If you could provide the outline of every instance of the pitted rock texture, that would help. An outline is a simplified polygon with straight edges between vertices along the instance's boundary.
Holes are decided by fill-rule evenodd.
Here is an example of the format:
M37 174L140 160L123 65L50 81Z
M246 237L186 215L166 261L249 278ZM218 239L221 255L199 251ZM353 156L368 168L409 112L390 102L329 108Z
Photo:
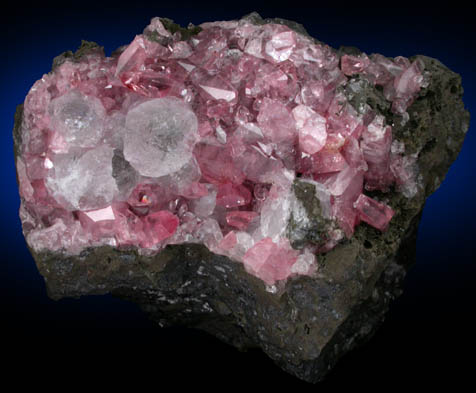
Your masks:
M309 382L320 381L343 354L370 338L383 319L391 300L399 295L406 270L413 261L418 223L426 198L438 187L461 148L469 122L469 114L464 110L460 77L435 60L424 56L415 56L410 62L423 65L429 76L427 85L421 88L404 111L395 111L380 90L358 76L353 77L343 93L356 109L366 103L391 125L393 137L405 146L405 154L417 156L419 184L410 194L396 187L370 190L367 197L384 201L392 208L393 215L387 230L383 232L366 224L357 225L353 234L319 255L318 268L313 275L292 275L285 281L278 281L271 285L249 273L244 265L199 244L170 244L158 253L145 255L134 249L119 249L113 245L84 248L77 255L56 250L37 250L30 248L52 298L109 293L136 302L161 325L183 325L202 329L239 348L260 347L283 369ZM315 232L291 219L288 229L292 245L318 237ZM300 194L303 208L308 211L316 210L316 194L306 192L306 186L298 182L293 185L295 192ZM54 67L60 66L67 58L77 62L86 54L99 49L94 44L84 44L76 54L68 53L55 59ZM19 105L15 119L14 138L16 155L21 155L23 110ZM286 25L300 34L306 34L301 26L282 20L262 20L254 13L246 19L257 25L272 23ZM114 151L103 151L97 159L110 156L117 161L116 172L127 166L129 153L122 156ZM187 37L197 33L197 28L183 29L164 20L163 27ZM357 57L361 54L354 49L341 48L338 53ZM325 220L317 214L318 228L327 226ZM90 202L73 199L63 202L71 205ZM349 74L356 65L347 63ZM23 221L24 230L29 231L28 222ZM292 234L298 230L301 234L293 239ZM398 155L399 145L391 146ZM87 138L77 143L89 143ZM18 173L25 169L17 166Z

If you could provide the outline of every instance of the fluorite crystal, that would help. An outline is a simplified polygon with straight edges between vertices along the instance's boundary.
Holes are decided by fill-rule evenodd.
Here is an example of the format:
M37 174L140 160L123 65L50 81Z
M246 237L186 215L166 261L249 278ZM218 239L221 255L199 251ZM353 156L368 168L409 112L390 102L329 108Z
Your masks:
M179 33L169 34L160 18L154 18L145 31L113 57L107 58L99 51L89 53L77 61L66 60L34 85L25 100L22 154L17 159L25 169L19 173L23 201L22 212L34 225L27 233L27 241L34 250L60 250L69 254L77 254L88 247L109 244L120 248L135 247L141 252L158 252L168 244L203 243L213 252L229 256L270 285L296 272L303 274L315 272L320 252L332 249L345 237L350 238L361 221L384 231L393 215L392 207L365 194L369 191L386 191L393 185L416 193L418 173L417 164L398 171L398 162L406 158L404 150L392 152L392 124L367 103L354 109L344 91L348 86L356 94L360 87L349 82L354 74L383 90L395 113L405 116L407 109L429 77L421 60L410 61L402 57L390 60L377 56L343 56L282 24L255 25L249 21L206 23L198 34L185 41ZM330 223L318 242L301 243L296 249L291 246L286 230L290 215L302 215L301 220L309 220L292 190L293 182L306 180L314 188L319 200L330 205L325 217ZM302 255L307 255L309 271L292 267ZM233 246L220 243L224 237L237 239Z
M355 230L364 226L377 239L393 228L392 236L404 233L411 220L401 212L428 191L428 180L419 164L421 146L415 149L404 130L408 129L411 105L429 90L435 66L422 58L390 58L351 51L337 51L309 37L296 26L281 20L264 22L255 15L236 21L205 23L196 28L182 29L166 19L156 18L130 43L107 58L99 47L85 42L79 54L61 56L54 61L54 69L34 84L26 98L16 130L16 157L21 203L20 213L26 240L33 254L73 259L75 265L96 250L110 249L119 253L152 259L179 245L198 244L240 266L246 274L257 277L272 296L291 278L306 276L315 281L324 276L329 253L355 243ZM294 372L305 379L317 379L313 375Z

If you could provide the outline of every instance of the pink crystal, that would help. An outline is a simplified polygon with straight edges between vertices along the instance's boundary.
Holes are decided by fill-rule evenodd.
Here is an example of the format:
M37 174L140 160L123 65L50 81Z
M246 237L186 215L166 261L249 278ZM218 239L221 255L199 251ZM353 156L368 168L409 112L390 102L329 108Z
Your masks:
M216 184L228 182L239 184L244 180L244 176L241 170L233 161L230 153L225 153L222 147L216 145L206 144L198 144L195 148L195 156L200 166L202 174L207 181Z
M273 284L276 280L280 280L285 278L291 274L291 268L298 258L298 252L290 247L289 242L284 240L276 243L270 238L264 238L247 251L244 257L244 263L246 268L255 274L268 284Z
M233 211L226 214L226 221L229 225L238 229L242 230L246 229L249 224L254 218L258 216L258 213L251 211Z
M299 135L299 145L302 151L308 154L315 154L325 146L327 137L327 133L326 118L315 112L310 108L303 105L299 105L294 108L292 112L295 120Z
M394 102L392 104L392 110L397 113L404 113L413 100L415 96L420 90L423 81L423 77L421 71L421 66L419 62L415 62L411 64L405 63L406 67L405 71L398 75L394 80L395 98Z
M228 103L232 103L236 102L237 96L237 92L229 82L218 76L210 74L203 70L197 68L191 73L190 78L195 85L202 96L206 100L210 99L215 100L222 100Z
M218 246L219 249L223 251L229 251L234 248L237 243L237 239L236 234L234 231L230 231L227 235L223 237Z
M344 74L348 76L351 76L355 74L363 72L370 64L369 58L364 54L361 56L343 55L341 58L341 68Z
M122 53L118 60L116 67L116 76L122 75L121 73L129 71L134 68L139 68L141 64L143 64L146 59L146 53L144 47L144 38L141 36L136 36L134 39ZM125 83L127 87L127 79Z
M363 152L364 157L368 165L368 170L365 174L366 182L366 189L371 190L379 189L384 190L393 182L393 177L389 169L390 159L390 151L392 140L392 132L391 127L383 124L384 121L382 117L377 117L368 126L364 131L362 135L361 147Z
M112 206L107 207L102 209L82 212L78 212L78 217L81 224L84 228L91 232L94 238L98 240L103 237L110 236L114 236L114 227L115 215L113 211Z
M312 161L312 171L314 174L318 174L336 172L340 172L348 166L345 159L342 154L338 151L326 150L322 150L311 157Z
M271 238L265 238L252 247L246 254L244 258L244 263L247 268L257 273L261 268L267 261L267 260L277 249L277 245L273 242Z
M362 192L363 188L364 178L362 171L360 171L353 169L353 176L350 180L347 176L344 181L346 181L344 190L339 195L334 191L334 197L332 203L332 208L333 214L336 218L339 225L343 230L345 234L349 239L352 235L355 227L359 222L359 217L355 208L354 203ZM342 171L341 173L346 173L346 171Z
M182 191L181 195L189 199L194 199L202 197L208 195L208 190L205 184L197 182L193 182L193 183L187 185L187 187Z
M416 158L405 154L403 144L393 138L391 124L375 111L353 107L344 93L346 84L355 75L383 88L383 94L391 103L393 112L405 119L406 112L424 84L423 64L400 57L389 59L379 55L343 55L280 24L253 25L247 20L203 24L199 33L185 40L166 30L160 18L153 18L149 26L116 56L108 58L98 49L92 50L77 61L69 58L34 84L25 100L21 151L16 161L22 202L20 214L28 243L35 250L60 250L74 255L91 246L134 247L141 251L158 252L168 244L198 243L244 264L247 271L271 285L294 274L314 274L317 268L316 253L330 251L345 236L350 238L360 221L385 231L394 213L392 208L363 194L367 190L387 191L392 185L410 199L419 188ZM291 216L306 223L309 218L300 205L292 187L299 177L314 188L325 218L333 222L325 243L294 250L288 238L287 226Z
M296 44L296 33L287 28L283 26L276 26L275 31L271 38L265 43L265 53L268 58L272 61L278 63L282 62L288 59L291 55L292 51ZM281 32L278 30L285 30Z
M174 215L167 211L157 211L159 212L152 213L146 216L145 221L145 230L148 236L147 237L146 244L152 245L160 242L163 240L168 238L173 235L179 225L179 221L178 217Z
M371 198L370 198L363 194L361 194L353 205L358 212L359 216L361 220L378 229L382 231L386 230L390 221L394 214L394 211L388 206L382 203L378 202Z
M272 142L282 142L288 140L293 141L295 137L295 122L291 115L290 111L284 104L277 100L273 100L268 98L264 98L260 105L259 113L257 117L258 123L262 130L264 135Z
M216 195L217 204L224 207L229 208L244 206L250 203L251 199L251 194L249 190L244 186L240 185L234 185L231 183L226 183L219 186L217 196Z

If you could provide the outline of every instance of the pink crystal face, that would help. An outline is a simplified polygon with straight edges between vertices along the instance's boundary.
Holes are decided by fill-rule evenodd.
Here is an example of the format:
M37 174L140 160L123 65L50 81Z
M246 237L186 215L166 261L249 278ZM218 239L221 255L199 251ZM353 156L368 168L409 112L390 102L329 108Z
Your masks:
M393 139L391 124L369 107L354 109L341 91L355 75L381 88L393 111L405 120L407 109L425 83L421 64L401 57L391 60L379 55L340 56L329 47L278 24L254 25L246 20L203 24L199 33L186 40L167 31L159 18L154 18L146 30L115 56L106 58L100 50L92 51L77 61L68 59L33 85L25 101L22 128L22 144L17 163L21 200L20 214L28 244L36 251L51 250L75 255L88 247L106 245L119 248L136 248L140 253L155 254L169 244L199 243L244 265L246 270L271 285L294 274L313 274L318 267L319 253L329 251L343 238L352 236L360 221L385 232L394 214L391 206L365 195L366 191L388 191L391 186L411 197L417 192L415 157L405 156L403 143ZM305 229L312 219L295 193L294 185L302 181L313 189L328 227L311 229L328 231L319 244L294 244L288 228L291 218Z

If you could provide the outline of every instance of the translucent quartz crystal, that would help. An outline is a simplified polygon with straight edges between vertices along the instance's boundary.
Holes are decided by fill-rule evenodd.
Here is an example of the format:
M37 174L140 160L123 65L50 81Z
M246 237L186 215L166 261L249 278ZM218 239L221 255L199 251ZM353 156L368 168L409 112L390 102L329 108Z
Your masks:
M269 285L295 274L313 274L318 270L319 254L335 247L343 238L352 236L356 225L363 222L384 232L395 214L391 207L364 194L368 191L387 192L392 186L410 199L418 192L416 157L405 154L405 145L393 138L392 125L384 116L368 108L353 107L344 91L360 94L363 82L380 89L396 115L408 118L407 110L424 84L422 64L400 57L391 60L380 55L343 55L281 24L254 25L248 20L204 23L199 33L182 40L180 33L167 32L160 18L154 18L149 26L129 44L108 59L99 49L90 50L79 59L67 58L50 73L35 83L26 97L21 128L22 139L17 164L22 202L20 214L28 243L36 251L46 250L77 254L88 247L105 245L137 249L141 253L157 253L168 244L201 243L213 252L228 256Z

